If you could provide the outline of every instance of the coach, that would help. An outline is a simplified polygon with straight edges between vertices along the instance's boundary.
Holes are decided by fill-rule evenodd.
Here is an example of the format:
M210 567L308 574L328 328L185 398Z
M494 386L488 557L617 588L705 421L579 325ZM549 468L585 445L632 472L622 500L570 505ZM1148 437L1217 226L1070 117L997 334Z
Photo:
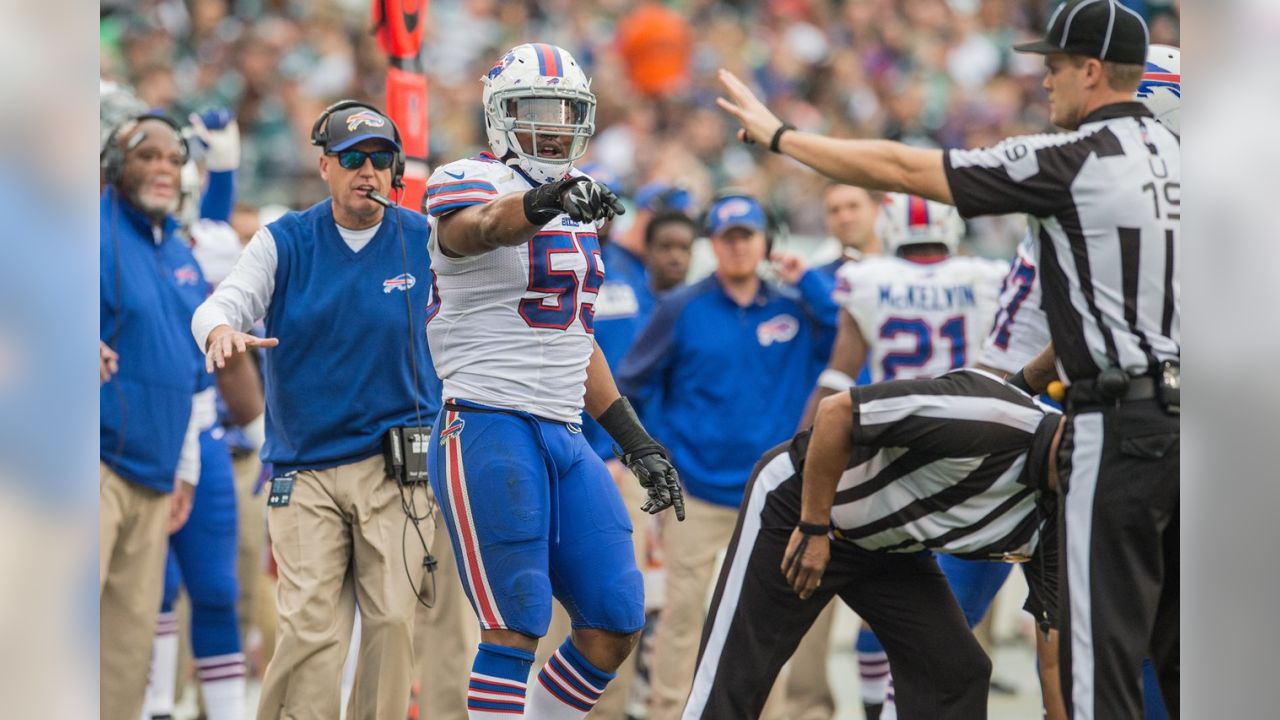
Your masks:
M1045 39L1015 49L1044 55L1052 122L1070 133L1014 137L986 150L923 150L888 141L839 140L801 132L778 120L731 72L720 71L729 98L717 102L744 125L739 137L788 155L833 178L860 186L917 194L956 205L964 216L1025 212L1038 242L1045 311L1067 393L1068 429L1058 458L1066 482L1064 506L1065 592L1062 657L1063 691L1076 718L1135 717L1141 714L1140 668L1144 652L1150 652L1169 708L1178 708L1179 291L1175 265L1180 227L1180 141L1133 98L1144 68L1148 37L1142 18L1114 0L1072 0L1053 13Z
M163 587L167 537L186 522L200 470L199 426L193 419L194 398L209 379L200 377L200 359L185 338L185 328L204 291L204 279L189 248L176 236L180 170L189 155L176 123L164 116L145 115L118 126L106 140L102 155L104 187L100 199L100 532L101 718L132 720L142 714L149 654Z
M361 616L360 649L347 717L368 720L406 716L413 675L412 627L426 549L405 514L430 518L426 483L410 484L384 460L384 442L411 437L440 410L440 390L422 330L432 282L424 239L428 231L425 217L408 209L388 212L369 195L391 193L403 169L400 138L391 120L372 107L344 100L320 114L311 141L322 148L318 167L332 195L303 212L290 212L254 235L231 274L196 312L191 327L210 369L252 346L266 346L264 373L267 408L265 461L275 464L267 516L273 553L280 571L276 594L281 636L263 681L258 718L338 718L341 674L357 605ZM245 333L258 318L264 318L268 340ZM404 461L415 451L412 442L394 443ZM431 520L417 531L430 538Z

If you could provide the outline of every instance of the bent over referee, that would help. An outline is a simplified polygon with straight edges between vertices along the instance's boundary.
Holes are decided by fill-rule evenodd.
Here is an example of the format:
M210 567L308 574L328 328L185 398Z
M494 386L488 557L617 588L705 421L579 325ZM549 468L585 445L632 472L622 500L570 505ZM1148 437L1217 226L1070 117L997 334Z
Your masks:
M1052 122L1071 133L1010 138L989 149L940 151L914 148L890 141L841 140L799 132L773 115L735 75L720 71L728 97L717 102L744 125L738 136L786 154L839 181L870 188L916 194L956 205L964 217L1025 211L1038 243L1043 299L1060 373L1068 386L1069 431L1058 460L1065 482L1064 517L1063 690L1075 718L1125 718L1141 716L1140 666L1144 651L1151 653L1170 712L1178 708L1179 318L1176 260L1180 222L1180 141L1133 98L1144 68L1148 37L1142 18L1114 0L1071 0L1053 13L1045 39L1016 49L1044 55Z

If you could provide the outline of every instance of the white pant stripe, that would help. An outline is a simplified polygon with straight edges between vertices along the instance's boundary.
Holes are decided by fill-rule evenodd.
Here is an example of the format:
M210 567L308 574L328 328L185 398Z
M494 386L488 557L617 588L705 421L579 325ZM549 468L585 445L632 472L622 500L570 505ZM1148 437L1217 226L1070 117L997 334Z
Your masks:
M1074 720L1092 720L1094 716L1094 666L1091 606L1091 571L1090 560L1092 515L1104 437L1102 412L1075 415L1073 422L1073 449L1069 482L1065 505L1067 541L1066 555L1070 609L1072 694L1071 700Z
M710 694L740 596L743 581L761 525L761 516L768 494L793 475L795 471L788 452L784 451L774 458L762 469L753 486L730 570L707 644L696 672L691 691L682 716L683 720L697 720L701 717Z

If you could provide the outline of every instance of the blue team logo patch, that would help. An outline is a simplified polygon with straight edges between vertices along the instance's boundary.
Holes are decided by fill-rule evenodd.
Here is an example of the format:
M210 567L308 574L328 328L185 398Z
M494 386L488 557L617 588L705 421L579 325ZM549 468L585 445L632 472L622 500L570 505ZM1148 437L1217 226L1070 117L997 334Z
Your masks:
M386 123L385 119L378 114L371 111L362 111L353 114L347 118L347 124L348 132L353 132L361 126L364 125L371 128L377 128L384 127Z
M440 433L440 445L443 446L449 441L458 437L464 428L466 422L460 417L455 419L446 427Z
M185 264L174 271L174 278L178 285L183 286L195 286L199 281L199 274L193 265L189 264Z
M787 314L781 314L761 323L757 327L757 337L759 344L763 347L767 347L775 343L785 343L795 338L799 329L799 322L794 316Z
M383 290L384 294L389 294L396 289L406 292L416 284L416 278L411 274L406 273L383 281Z

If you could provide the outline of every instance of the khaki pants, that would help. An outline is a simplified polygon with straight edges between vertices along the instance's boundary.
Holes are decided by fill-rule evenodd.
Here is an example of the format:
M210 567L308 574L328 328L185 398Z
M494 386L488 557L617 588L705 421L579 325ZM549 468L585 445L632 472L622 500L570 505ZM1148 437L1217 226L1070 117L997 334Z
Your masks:
M640 509L648 497L636 478L622 463L616 460L606 460L605 463L619 489L633 527L632 541L637 568L643 573L647 565L647 545L650 516ZM618 669L615 677L587 717L602 720L620 720L626 717L626 708L635 676L637 649L632 652ZM547 635L539 642L533 673L538 672L545 662L559 647L571 630L571 623L568 615L558 601L553 606L553 614Z
M828 683L827 666L829 643L837 601L832 601L821 614L807 632L791 658L785 686L785 699L783 715L789 720L830 720L835 714L835 703Z
M128 482L100 462L100 717L109 720L137 720L143 709L154 633L163 593L164 567L167 549L168 495Z
M265 553L267 546L266 491L255 496L254 493L263 465L255 452L234 458L233 462L238 518L237 574L239 586L237 613L240 624L242 644L254 675L261 678L263 666L273 653L275 632L277 623L274 601L270 595L275 583L268 573ZM254 643L249 641L255 630L259 656L251 656Z
M420 687L418 697L418 717L430 720L467 720L466 698L472 661L479 639L479 627L463 589L448 533L437 508L434 538L429 536L430 548L438 563L434 580L434 599L430 610L418 603L414 637L415 653L419 667ZM427 592L431 592L432 580L423 580Z
M331 720L339 716L341 671L350 643L355 609L358 602L362 626L355 681L347 711L348 720L374 720L407 716L413 673L412 627L422 575L423 549L412 526L406 529L398 485L384 476L382 457L376 456L347 466L297 473L289 506L268 508L268 527L279 574L276 595L279 624L278 642L264 678L258 712L259 720ZM428 506L425 483L405 488L406 500L412 491L420 514ZM434 534L434 518L427 518L420 527L427 538Z
M685 494L687 521L677 523L673 512L663 513L662 541L666 573L666 601L658 621L651 673L652 691L649 720L679 720L690 689L705 616L709 592L718 555L726 548L734 530L738 514L736 509L707 503Z

